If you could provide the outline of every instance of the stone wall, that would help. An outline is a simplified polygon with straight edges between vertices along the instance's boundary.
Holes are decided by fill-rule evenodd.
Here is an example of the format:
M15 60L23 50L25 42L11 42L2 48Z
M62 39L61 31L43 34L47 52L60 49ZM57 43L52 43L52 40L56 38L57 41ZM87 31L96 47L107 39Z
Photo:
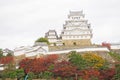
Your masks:
M80 40L64 40L62 41L65 46L75 46L73 45L78 46L88 46L92 45L91 42L91 40L89 39L84 39Z

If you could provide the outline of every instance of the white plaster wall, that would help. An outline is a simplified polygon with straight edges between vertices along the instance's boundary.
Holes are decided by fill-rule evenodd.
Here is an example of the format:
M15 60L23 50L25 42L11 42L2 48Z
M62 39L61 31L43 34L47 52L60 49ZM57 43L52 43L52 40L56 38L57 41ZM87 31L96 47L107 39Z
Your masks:
M4 51L3 56L7 56L8 53L5 52Z
M25 54L25 50L20 50L22 51L14 51L14 56L18 56L23 55Z
M63 36L62 39L65 40L73 40L86 39L91 39L91 37L89 36Z
M57 41L57 39L48 39L50 43L58 42Z
M75 49L66 50L60 51L54 51L46 53L47 54L55 54L68 53L71 51L81 52L92 51L105 51L109 52L109 50L105 47L101 47L99 48L87 48Z

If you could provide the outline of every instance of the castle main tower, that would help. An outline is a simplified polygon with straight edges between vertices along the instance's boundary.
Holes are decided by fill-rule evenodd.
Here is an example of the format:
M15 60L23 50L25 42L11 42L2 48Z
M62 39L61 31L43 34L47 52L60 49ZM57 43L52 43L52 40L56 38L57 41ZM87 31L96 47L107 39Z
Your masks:
M88 24L88 20L85 19L85 14L84 16L83 11L70 11L69 15L68 16L68 20L65 21L65 24L63 24L63 29L61 34L62 42L64 45L69 46L74 46L72 45L81 46L90 46L91 45L92 31L91 26L92 25Z

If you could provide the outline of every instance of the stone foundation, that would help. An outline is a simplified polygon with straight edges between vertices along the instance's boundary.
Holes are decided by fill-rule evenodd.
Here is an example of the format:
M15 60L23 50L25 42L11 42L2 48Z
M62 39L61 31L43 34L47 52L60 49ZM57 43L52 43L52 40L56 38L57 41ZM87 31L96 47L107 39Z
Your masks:
M68 46L88 46L92 45L91 42L91 40L89 39L84 39L80 40L64 40L62 41L63 45Z

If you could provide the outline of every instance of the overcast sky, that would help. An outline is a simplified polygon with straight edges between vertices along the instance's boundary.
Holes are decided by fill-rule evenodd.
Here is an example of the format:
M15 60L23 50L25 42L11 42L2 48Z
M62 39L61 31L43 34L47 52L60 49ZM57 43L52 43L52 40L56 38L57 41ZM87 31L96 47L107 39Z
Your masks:
M67 16L69 13L69 11L79 11L83 10L84 15L85 13L85 18L88 19L88 22L91 23L91 27L93 30L93 35L92 42L95 43L100 43L105 41L108 42L120 42L120 0L0 0L0 48L6 48L13 49L16 47L22 46L33 45L34 41L40 37L44 36L45 33L50 29L56 29L60 35L61 29L62 31L63 26L62 26L67 18Z

